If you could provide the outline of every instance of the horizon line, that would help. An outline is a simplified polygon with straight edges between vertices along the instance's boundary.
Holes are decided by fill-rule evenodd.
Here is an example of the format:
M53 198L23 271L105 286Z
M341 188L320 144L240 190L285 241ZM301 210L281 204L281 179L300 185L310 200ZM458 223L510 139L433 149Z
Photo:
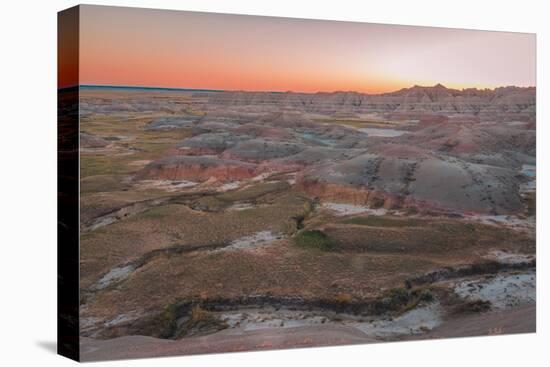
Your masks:
M528 86L506 85L499 86L492 88L483 88L473 87L458 89L446 87L443 83L437 83L433 85L421 85L415 84L409 87L405 87L392 91L376 93L368 93L355 90L338 90L328 91L306 92L288 90L286 91L262 90L227 89L196 88L180 87L149 86L137 85L121 85L99 84L78 84L58 87L58 91L79 88L91 88L132 89L155 90L164 91L211 92L215 93L226 92L262 93L284 94L286 93L307 94L314 94L349 93L354 93L368 95L379 95L395 93L404 89L408 89L416 87L423 88L433 88L439 86L446 88L444 89L463 91L472 89L481 91L485 90L494 91L498 89L512 87L525 89L536 88L536 85Z

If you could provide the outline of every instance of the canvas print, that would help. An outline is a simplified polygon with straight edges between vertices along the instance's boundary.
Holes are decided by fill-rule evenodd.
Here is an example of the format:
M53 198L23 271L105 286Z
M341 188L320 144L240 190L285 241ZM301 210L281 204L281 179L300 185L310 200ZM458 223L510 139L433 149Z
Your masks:
M98 6L85 5L59 13L60 26L60 222L60 352L84 361L338 345L536 332L536 286L535 226L536 210L536 39L534 34Z

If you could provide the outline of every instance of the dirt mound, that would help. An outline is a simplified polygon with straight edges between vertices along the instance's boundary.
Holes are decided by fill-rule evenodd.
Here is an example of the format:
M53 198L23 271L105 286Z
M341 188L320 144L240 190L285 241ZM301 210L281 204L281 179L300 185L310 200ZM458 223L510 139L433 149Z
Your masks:
M500 124L480 124L469 122L465 122L450 121L443 123L430 125L417 131L395 139L394 143L399 143L419 146L437 152L442 152L455 154L470 153L494 153L506 150L513 150L531 155L535 154L536 135L534 131L521 126L520 127Z
M427 153L417 149L404 149L400 147L390 147L383 153L394 153L397 157L390 154L363 154L351 159L312 167L306 170L300 181L300 187L310 194L332 200L364 204L369 203L375 207L416 206L423 206L453 210L498 214L517 212L522 208L519 186L520 181L515 170L480 164L465 163L457 159L431 156ZM407 151L416 153L405 159Z
M80 136L80 147L85 148L102 148L108 146L110 142L98 136L82 132L81 131Z
M198 135L186 139L176 146L178 154L191 155L216 155L221 153L225 150L232 147L238 143L245 140L250 139L250 137L246 135L239 135L229 132L216 132L212 133L206 133Z
M236 144L232 147L226 150L222 155L223 158L236 159L251 162L257 162L284 157L290 156L300 152L305 148L302 145L290 142L275 141L257 138L255 139L245 140Z
M255 138L268 138L276 140L287 140L292 138L292 136L289 132L284 129L272 127L267 126L254 123L247 123L249 124L244 124L234 129L235 133L243 134L251 136Z
M175 180L182 179L194 181L205 181L212 177L222 181L229 181L255 177L256 165L249 163L213 157L197 156L174 156L161 159L150 163L137 174L137 179L162 179Z

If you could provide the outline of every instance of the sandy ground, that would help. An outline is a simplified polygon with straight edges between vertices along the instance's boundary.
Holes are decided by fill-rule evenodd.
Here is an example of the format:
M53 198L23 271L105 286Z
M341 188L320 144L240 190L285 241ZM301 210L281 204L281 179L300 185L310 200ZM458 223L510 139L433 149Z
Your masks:
M466 316L446 321L428 333L412 337L412 339L452 338L470 336L482 336L508 334L533 333L536 332L536 304L530 304L509 310Z
M215 334L174 341L143 336L129 336L106 340L97 340L81 337L81 353L82 361L93 361L109 359L123 359L181 355L278 349L374 343L381 341L367 336L362 332L350 326L326 325L286 328L277 328L246 331L225 330ZM531 333L536 331L536 304L531 304L509 310L464 316L445 321L439 326L424 334L410 336L404 340L414 340L496 335L505 334Z
M174 341L143 336L128 336L106 340L96 340L89 338L81 337L81 361L93 361L111 359L145 358L152 357L197 354L232 352L258 350L297 348L320 346L328 346L367 343L377 342L376 340L365 336L361 331L345 326L325 325L323 326L314 326L255 330L236 333L230 330L223 331L208 336L194 337Z

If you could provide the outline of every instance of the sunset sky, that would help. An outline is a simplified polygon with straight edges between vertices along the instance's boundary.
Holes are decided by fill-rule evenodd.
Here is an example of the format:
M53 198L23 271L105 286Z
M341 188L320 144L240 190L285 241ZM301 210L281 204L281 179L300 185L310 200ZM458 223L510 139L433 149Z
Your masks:
M80 25L80 84L171 87L238 90L300 91L305 92L348 90L371 93L386 92L414 85L430 85L441 83L448 87L459 88L471 87L490 88L508 85L535 86L535 35L531 34L385 25L374 24L172 11L92 6L81 6Z

